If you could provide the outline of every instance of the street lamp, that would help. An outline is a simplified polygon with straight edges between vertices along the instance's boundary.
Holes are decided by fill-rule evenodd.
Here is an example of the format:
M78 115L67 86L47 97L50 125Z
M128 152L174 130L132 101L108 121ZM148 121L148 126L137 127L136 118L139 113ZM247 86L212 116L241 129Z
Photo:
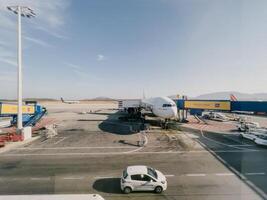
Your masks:
M24 6L8 6L7 9L18 15L18 22L17 29L18 33L17 37L18 55L17 60L18 64L17 79L17 91L18 105L17 124L17 130L20 134L21 132L23 127L22 120L22 59L21 36L21 16L24 17L31 18L36 16L36 15L33 10L28 7Z

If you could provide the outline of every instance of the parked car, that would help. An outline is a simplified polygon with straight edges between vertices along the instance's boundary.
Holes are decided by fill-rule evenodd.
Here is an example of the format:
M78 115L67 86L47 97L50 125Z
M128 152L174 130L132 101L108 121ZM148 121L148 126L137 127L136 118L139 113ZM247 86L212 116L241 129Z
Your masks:
M156 193L160 193L165 190L167 189L167 182L166 178L161 172L150 167L139 165L135 165L137 166L129 166L123 171L121 179L121 189L125 194L129 193L133 191L153 191Z

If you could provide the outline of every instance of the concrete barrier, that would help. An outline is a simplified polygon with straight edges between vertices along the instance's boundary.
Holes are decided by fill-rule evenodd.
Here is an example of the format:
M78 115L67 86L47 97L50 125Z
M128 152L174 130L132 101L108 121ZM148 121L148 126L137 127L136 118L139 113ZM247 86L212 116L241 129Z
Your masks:
M24 127L22 132L23 136L23 140L27 140L32 138L32 127Z

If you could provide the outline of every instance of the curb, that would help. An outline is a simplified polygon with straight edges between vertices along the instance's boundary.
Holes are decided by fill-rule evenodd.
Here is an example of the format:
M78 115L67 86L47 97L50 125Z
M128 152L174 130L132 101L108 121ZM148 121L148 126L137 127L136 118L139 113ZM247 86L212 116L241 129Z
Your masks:
M13 149L16 148L17 148L30 143L41 138L43 136L39 135L37 136L36 136L30 139L25 141L17 142L6 143L6 146L1 148L0 149L0 154L1 154L8 151Z

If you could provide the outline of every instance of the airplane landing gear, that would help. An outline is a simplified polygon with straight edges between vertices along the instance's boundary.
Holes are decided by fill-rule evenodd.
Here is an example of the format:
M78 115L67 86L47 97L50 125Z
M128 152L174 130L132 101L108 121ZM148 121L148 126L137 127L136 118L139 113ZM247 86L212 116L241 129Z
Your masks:
M168 129L169 120L167 119L163 120L165 121L161 121L161 128L164 129Z

